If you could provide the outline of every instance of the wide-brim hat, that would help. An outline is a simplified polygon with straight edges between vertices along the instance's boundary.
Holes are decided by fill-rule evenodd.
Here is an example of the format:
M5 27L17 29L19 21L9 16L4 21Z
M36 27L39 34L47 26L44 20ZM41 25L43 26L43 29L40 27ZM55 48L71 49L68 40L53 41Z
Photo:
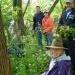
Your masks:
M48 50L52 49L51 50L53 49L56 50L58 49L63 50L61 49L66 50L68 50L68 48L63 47L63 44L61 36L56 37L54 38L52 43L51 46L46 46L45 48Z

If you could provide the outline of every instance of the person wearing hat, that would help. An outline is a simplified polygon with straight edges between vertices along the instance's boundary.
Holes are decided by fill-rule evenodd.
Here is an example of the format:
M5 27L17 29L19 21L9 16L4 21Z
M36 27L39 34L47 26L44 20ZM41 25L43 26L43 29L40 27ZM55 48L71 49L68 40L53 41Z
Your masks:
M73 0L66 0L66 4L65 9L62 14L59 20L59 25L62 25L67 24L67 25L72 23L72 20L69 20L72 10L71 11L72 7Z
M70 28L68 29L73 28L74 30L75 26L75 0L66 0L66 10L63 12L59 21L59 28L61 26L65 26L66 24L66 27ZM75 75L75 31L74 33L70 33L68 39L66 41L63 36L62 38L63 40L63 44L65 48L66 47L70 49L68 50L66 50L66 54L69 55L70 55L71 59L72 66L73 74L71 75Z
M47 48L46 52L51 58L50 64L49 65L49 69L45 72L40 75L70 75L71 64L71 60L70 56L66 56L64 49L68 49L66 48L64 48L62 42L63 41L59 38L55 39L54 39L51 46L46 46L46 50Z
M72 32L68 38L69 42L69 46L70 52L69 53L71 54L69 54L71 57L72 69L72 75L75 75L75 32L73 32L73 34ZM75 31L75 0L73 0L72 5L72 7L71 12L72 10L71 15L73 17L72 20L70 19L72 22L72 23L69 27L74 29ZM69 20L68 19L68 21L69 21Z

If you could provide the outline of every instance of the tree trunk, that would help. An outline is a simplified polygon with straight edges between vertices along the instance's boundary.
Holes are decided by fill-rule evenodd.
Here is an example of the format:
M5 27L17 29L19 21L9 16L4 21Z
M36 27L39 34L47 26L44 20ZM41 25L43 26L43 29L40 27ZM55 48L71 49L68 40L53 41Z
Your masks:
M24 26L25 28L24 23L23 15L22 8L22 0L18 0L18 8L19 6L18 15L18 24L20 31L21 29L21 35L24 31Z
M18 25L18 30L21 31L21 35L25 28L24 28L25 26L24 26L23 12L22 12L22 0L13 0L13 9L14 11L17 11L17 20L14 21L16 22L17 25ZM16 8L16 7L18 7ZM17 9L17 8L19 8Z
M0 7L0 75L11 75L10 63L9 56L6 43L6 38L4 32L3 22L2 18L1 9L1 5Z
M23 16L24 16L28 7L30 3L30 0L28 0L26 7L24 11Z
M54 4L52 6L49 11L49 15L52 13L55 7L59 1L60 0L55 0Z

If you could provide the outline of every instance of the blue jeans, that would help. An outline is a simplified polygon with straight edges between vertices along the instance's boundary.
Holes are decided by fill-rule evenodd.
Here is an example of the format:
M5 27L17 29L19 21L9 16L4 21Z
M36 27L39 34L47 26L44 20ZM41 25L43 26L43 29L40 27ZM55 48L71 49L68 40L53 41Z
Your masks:
M38 46L41 47L42 45L42 32L40 30L36 30L36 35L38 43Z
M53 37L52 39L52 33L50 32L51 33L47 33L44 35L46 40L47 46L50 46L52 42Z

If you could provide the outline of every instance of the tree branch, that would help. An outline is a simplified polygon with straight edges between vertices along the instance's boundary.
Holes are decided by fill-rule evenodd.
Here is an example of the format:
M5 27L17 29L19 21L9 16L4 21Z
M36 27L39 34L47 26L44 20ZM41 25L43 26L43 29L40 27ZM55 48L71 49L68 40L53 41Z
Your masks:
M49 15L52 13L55 7L59 1L60 0L55 0L55 1L53 5L50 9L49 11Z
M61 0L60 1L60 3L63 11L64 8Z
M28 0L26 7L24 11L23 16L24 16L28 7L30 3L30 0Z

